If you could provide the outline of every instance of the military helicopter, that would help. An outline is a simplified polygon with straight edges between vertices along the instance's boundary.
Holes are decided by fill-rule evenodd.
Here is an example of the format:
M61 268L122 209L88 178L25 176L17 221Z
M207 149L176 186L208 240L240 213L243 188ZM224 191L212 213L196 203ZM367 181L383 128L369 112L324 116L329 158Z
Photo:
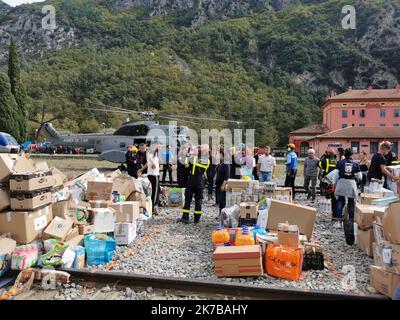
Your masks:
M125 123L112 134L104 133L82 134L60 134L53 126L50 122L41 123L41 130L43 130L49 142L54 146L82 148L86 150L91 150L95 153L99 153L99 159L121 164L126 162L125 155L128 146L144 143L148 145L152 143L157 142L164 146L168 145L177 147L178 148L189 140L188 136L189 130L188 126L178 125L177 122L199 123L187 119L209 120L238 123L237 121L220 119L201 118L193 116L169 115L165 115L157 114L157 118L166 119L172 121L173 125L161 125L154 120L156 114L150 111L139 112L126 109L108 106L101 104L102 108L84 108L89 110L94 111L128 114L139 114L143 120L137 121L129 121Z

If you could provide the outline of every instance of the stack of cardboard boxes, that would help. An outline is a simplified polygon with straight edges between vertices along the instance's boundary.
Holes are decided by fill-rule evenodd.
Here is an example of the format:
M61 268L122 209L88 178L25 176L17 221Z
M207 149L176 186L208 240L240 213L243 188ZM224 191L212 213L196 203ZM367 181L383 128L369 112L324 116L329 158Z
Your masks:
M121 174L118 170L105 177L95 168L82 175L68 179L65 175L55 168L49 168L46 163L35 164L24 156L5 154L0 154L0 275L14 265L14 268L20 269L39 263L44 249L47 255L54 250L56 242L67 249L61 255L71 254L69 266L82 269L85 265L84 237L93 233L109 233L113 235L117 244L128 245L136 238L137 220L142 212L147 217L151 216L151 202L145 194L141 184L133 178ZM22 259L30 262L26 264L16 263Z

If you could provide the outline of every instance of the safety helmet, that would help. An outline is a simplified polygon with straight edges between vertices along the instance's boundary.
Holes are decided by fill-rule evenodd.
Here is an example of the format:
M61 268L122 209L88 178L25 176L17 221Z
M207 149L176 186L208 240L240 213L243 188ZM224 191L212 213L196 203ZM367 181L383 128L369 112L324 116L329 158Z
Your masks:
M331 147L329 147L326 149L326 153L330 154L334 154L335 152L333 148Z
M137 152L138 150L136 146L131 145L131 146L128 147L128 150L132 152Z
M287 147L293 150L294 148L295 150L295 144L291 143L292 144L288 144Z

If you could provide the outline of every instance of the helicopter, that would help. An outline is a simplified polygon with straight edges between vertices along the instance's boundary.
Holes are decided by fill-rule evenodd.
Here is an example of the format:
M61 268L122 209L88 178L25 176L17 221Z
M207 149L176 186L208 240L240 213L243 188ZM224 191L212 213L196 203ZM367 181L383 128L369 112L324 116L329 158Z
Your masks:
M113 163L122 164L126 162L125 154L128 146L133 145L138 145L142 143L149 145L155 142L165 146L167 145L179 147L189 141L189 127L182 125L178 125L177 122L185 122L197 124L196 122L187 119L209 120L238 123L237 121L220 119L201 118L193 116L171 115L163 115L148 111L139 112L117 107L112 107L101 104L102 108L93 108L87 107L86 110L114 113L131 114L135 113L140 115L143 120L135 121L129 121L125 123L112 134L106 133L74 134L60 134L53 126L50 122L42 122L40 129L44 131L48 142L55 146L74 148L82 148L86 150L91 150L95 153L99 154L99 159L109 161ZM161 125L153 119L156 117L163 119L173 120L172 125Z

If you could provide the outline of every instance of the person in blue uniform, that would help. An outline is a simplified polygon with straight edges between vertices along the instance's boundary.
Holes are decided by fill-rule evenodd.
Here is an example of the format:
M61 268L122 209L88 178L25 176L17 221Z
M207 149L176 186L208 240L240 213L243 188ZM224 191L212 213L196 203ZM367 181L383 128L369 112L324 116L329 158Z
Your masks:
M288 144L287 147L288 153L286 159L286 172L285 187L290 187L292 188L293 200L295 197L295 180L297 173L298 160L297 155L294 150L296 145L292 144Z

